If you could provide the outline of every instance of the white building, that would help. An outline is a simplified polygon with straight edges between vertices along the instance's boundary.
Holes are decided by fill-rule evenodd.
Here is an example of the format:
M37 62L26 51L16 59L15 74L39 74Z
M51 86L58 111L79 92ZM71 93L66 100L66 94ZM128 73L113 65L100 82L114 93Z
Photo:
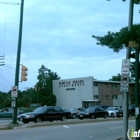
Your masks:
M123 104L123 93L120 92L120 81L101 81L93 79L93 77L89 76L91 77L86 77L70 79L58 80L53 80L53 94L56 96L57 100L56 106L59 106L63 108L83 107L87 108L87 107L96 105L100 104L101 105L118 106L122 106ZM132 97L134 94L134 83L131 83L130 88L129 96ZM134 102L132 100L128 102L130 103Z

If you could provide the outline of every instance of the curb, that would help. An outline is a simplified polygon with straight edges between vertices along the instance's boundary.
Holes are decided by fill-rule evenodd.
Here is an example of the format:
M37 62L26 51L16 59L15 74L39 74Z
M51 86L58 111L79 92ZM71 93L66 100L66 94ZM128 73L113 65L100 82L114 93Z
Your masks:
M35 127L48 126L59 125L74 124L86 123L97 122L113 121L118 121L122 120L123 122L123 119L121 118L110 118L108 119L93 119L95 120L91 119L87 119L79 120L80 119L76 120L78 119L69 120L69 119L66 121L58 121L50 122L46 121L45 123L45 121L41 123L21 124L9 124L1 126L0 125L0 130L6 130L17 129L18 127L18 129L22 128L20 129L27 128L31 128ZM133 120L136 118L129 118L129 120ZM117 139L115 140L121 140L121 138Z

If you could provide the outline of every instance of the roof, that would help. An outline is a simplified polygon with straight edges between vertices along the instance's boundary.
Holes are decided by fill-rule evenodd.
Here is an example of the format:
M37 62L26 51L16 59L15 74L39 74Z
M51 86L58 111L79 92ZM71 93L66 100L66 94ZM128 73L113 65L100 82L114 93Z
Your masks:
M122 82L120 81L111 81L99 80L93 80L93 82L98 83L115 83L120 84ZM135 84L135 82L129 82L129 84Z

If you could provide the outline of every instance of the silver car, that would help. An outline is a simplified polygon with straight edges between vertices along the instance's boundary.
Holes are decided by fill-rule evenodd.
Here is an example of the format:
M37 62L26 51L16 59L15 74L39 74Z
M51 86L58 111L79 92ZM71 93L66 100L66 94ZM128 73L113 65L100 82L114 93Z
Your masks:
M109 107L105 110L108 112L110 118L111 117L116 117L116 112L118 112L118 107Z

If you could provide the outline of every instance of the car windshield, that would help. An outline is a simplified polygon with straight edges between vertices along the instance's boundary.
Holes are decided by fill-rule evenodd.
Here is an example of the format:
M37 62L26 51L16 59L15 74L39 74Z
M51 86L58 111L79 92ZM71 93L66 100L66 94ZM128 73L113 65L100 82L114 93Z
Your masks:
M114 107L110 107L106 109L107 111L111 110L115 110L115 108Z
M76 109L75 108L71 108L71 109L68 110L70 111L76 111Z
M40 107L36 109L35 108L34 112L45 112L47 108L45 107Z
M84 111L86 112L95 111L95 107L91 107L89 108L88 108Z

